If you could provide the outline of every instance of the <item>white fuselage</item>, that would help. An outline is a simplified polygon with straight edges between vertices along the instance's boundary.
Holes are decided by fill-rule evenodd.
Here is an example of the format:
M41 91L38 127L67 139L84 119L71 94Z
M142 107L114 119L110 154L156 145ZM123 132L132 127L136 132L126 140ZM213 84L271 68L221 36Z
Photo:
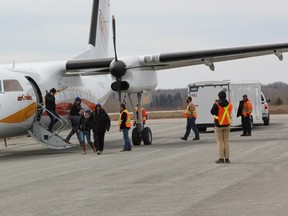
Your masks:
M67 116L76 96L81 97L83 109L84 108L94 109L95 103L104 103L111 93L110 87L111 83L111 76L109 75L83 76L77 75L68 76L60 72L65 70L65 61L61 62L38 63L28 64L21 64L13 66L4 65L0 71L1 88L0 91L0 137L3 138L25 134L31 126L36 114L37 104L43 102L45 105L45 99L46 92L53 88L59 91L55 94L56 102L56 108L58 113L63 116ZM41 93L37 92L30 80L34 80ZM44 121L47 113L43 111L43 115ZM18 82L19 86L16 85Z

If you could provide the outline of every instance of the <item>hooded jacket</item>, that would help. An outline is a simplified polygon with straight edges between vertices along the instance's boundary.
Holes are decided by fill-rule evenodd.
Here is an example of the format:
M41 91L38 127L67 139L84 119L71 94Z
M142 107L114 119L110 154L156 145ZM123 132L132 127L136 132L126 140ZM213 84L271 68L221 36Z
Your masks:
M211 114L214 115L218 116L219 112L219 109L216 103L214 103L211 110ZM224 107L228 106L229 104L228 100L226 99L222 100L218 100L215 102L218 102L219 106ZM214 121L216 127L226 127L229 125L219 125L218 121L216 118Z

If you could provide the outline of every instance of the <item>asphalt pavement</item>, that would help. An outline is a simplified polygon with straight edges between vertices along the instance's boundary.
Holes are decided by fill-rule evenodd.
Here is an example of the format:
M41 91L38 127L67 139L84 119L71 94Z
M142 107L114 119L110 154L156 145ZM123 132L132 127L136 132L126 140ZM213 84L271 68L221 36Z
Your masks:
M217 148L214 134L212 129L200 134L200 141L192 141L193 131L187 143L179 138L184 134L186 119L148 120L147 126L151 127L153 134L153 144L149 146L134 146L132 152L120 152L123 146L122 135L119 131L114 121L111 129L106 135L105 147L103 155L97 155L88 148L87 154L83 155L75 136L72 140L76 147L63 150L54 150L43 147L30 138L26 137L12 138L8 140L8 148L4 148L4 142L0 147L0 216L13 216L65 215L74 216L84 215L111 216L199 216L221 216L225 215L234 216L251 215L272 216L287 215L288 209L288 115L273 115L269 126L260 125L254 128L251 137L240 137L241 130L233 130L230 137L231 145L230 155L231 164L215 164L214 161L218 159Z

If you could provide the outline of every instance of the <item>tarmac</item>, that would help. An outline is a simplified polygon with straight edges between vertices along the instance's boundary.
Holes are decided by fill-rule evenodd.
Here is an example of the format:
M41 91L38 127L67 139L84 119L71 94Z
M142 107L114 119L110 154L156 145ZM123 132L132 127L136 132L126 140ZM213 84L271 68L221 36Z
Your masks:
M88 153L83 156L75 135L72 140L76 147L63 150L46 149L28 137L9 138L7 148L0 144L0 216L37 216L41 215L62 216L96 215L101 216L207 216L221 216L225 215L234 216L250 215L272 216L287 215L288 209L288 115L272 115L270 126L259 125L254 128L251 137L240 137L241 130L233 130L230 135L230 155L231 164L215 164L214 161L218 159L216 140L212 129L200 134L200 141L192 141L193 131L187 142L179 139L184 133L186 120L182 119L148 120L147 124L153 131L153 144L149 146L134 146L132 152L120 152L123 144L122 135L118 130L116 122L113 122L111 130L106 134L105 149L103 155L97 155L88 148Z

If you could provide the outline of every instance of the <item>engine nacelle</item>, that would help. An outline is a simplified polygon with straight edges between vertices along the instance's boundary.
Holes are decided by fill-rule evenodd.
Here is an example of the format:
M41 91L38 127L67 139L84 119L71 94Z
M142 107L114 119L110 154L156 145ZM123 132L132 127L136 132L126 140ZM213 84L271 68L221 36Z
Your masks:
M157 73L153 67L148 67L144 66L144 67L139 64L139 58L132 58L128 57L130 58L126 58L120 59L126 64L127 70L125 74L121 79L121 88L124 92L128 92L135 93L139 92L155 90L158 84L158 80ZM112 90L117 91L118 88L116 82L116 78L112 75L113 82L111 86Z

